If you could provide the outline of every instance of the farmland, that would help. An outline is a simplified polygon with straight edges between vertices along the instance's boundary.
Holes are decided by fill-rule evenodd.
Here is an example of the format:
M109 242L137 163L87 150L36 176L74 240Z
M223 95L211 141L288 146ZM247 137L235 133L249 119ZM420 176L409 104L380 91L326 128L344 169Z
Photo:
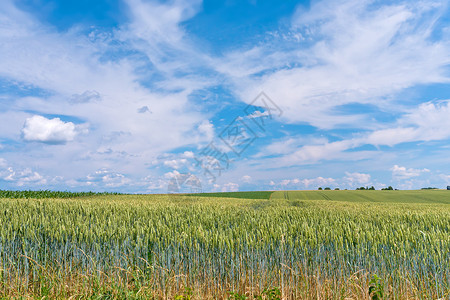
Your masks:
M253 199L249 193L213 195L82 195L78 197L38 199L4 198L0 200L0 296L11 297L98 299L315 299L369 299L369 289L372 297L433 299L450 297L450 192L433 191L299 191L259 193Z

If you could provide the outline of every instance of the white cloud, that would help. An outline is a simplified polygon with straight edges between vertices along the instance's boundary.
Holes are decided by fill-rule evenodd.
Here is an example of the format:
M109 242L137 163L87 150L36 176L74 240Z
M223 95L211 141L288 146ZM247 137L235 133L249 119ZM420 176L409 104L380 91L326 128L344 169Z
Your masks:
M285 179L281 180L278 184L273 181L269 182L271 186L278 186L282 188L280 189L284 189L288 187L293 188L302 189L303 187L307 188L311 187L315 188L319 186L328 186L336 183L336 179L328 177L329 178L325 178L323 177L319 176L315 178L307 178L301 179L297 178L289 179Z
M239 190L239 184L234 183L230 182L229 183L223 184L222 188L221 189L222 192L235 192Z
M331 185L336 183L336 180L333 178L326 178L319 176L320 177L309 179L304 179L300 181L307 187L326 186Z
M395 165L390 169L392 172L392 176L394 179L401 180L408 179L419 176L423 173L429 172L431 171L425 168L423 169L418 169L408 168L396 165Z
M17 186L23 186L27 184L36 184L38 185L47 183L47 181L42 175L37 172L32 171L32 170L28 168L24 170L16 173L13 173L10 179L16 181Z
M210 121L206 120L203 120L198 126L198 130L201 135L205 137L206 140L212 140L214 137L214 126Z
M171 160L168 160L164 161L164 166L175 169L179 169L185 166L187 162L187 160L185 159L175 159Z
M296 179L285 179L280 182L281 187L282 186L295 185L301 182L299 179L295 178Z
M107 169L102 169L96 171L93 173L86 176L85 178L78 180L78 185L84 185L98 187L106 187L115 188L124 186L128 186L132 183L131 180L124 175Z
M450 139L450 103L449 100L434 102L427 102L411 109L392 124L390 128L380 129L375 130L364 133L354 134L354 137L337 141L330 142L324 138L320 139L313 139L302 146L301 143L303 139L296 140L291 138L286 140L274 141L255 157L275 155L280 155L277 158L269 159L270 164L275 164L281 167L288 166L315 163L324 160L351 160L355 161L374 157L379 152L375 150L365 151L346 151L366 145L381 146L389 146L391 147L408 142L436 141Z
M130 179L125 177L125 175L117 173L112 173L114 174L108 174L103 177L102 180L106 187L119 187L127 185L131 183L131 181Z
M353 113L348 114L336 112L341 105L361 104L377 106L380 111L388 111L388 107L399 112L404 108L396 104L392 95L417 84L448 83L450 79L446 68L450 62L450 44L447 38L433 40L432 35L436 25L436 20L446 12L444 4L430 1L399 4L374 4L370 1L349 0L351 1L315 1L309 10L299 10L292 20L293 25L291 31L302 33L307 41L277 47L277 40L267 44L261 44L252 49L231 54L219 65L233 78L243 100L249 103L260 90L266 91L275 103L283 109L285 121L293 123L307 123L319 128L325 129L358 125L362 128L371 128L376 123L365 115L364 111L360 115Z
M179 24L193 16L201 7L200 3L177 1L166 4L133 0L127 1L130 7L128 21L112 31L76 27L60 31L48 24L44 25L30 13L20 10L13 1L5 0L0 5L0 76L11 82L35 88L44 92L38 97L26 97L8 96L8 111L0 113L1 138L19 140L21 129L24 140L48 143L71 143L64 147L46 147L44 156L41 147L27 148L26 152L9 153L8 159L20 161L24 164L36 164L51 177L58 175L76 180L103 168L114 170L119 174L133 174L136 183L153 171L149 167L160 155L189 144L209 142L214 133L214 127L203 113L189 101L189 94L194 90L208 86L218 81L210 76L205 78L190 66L205 64L205 57L185 36L184 27ZM89 123L89 135L77 138L86 128L69 122L39 119L25 112L30 111L37 115L67 115ZM118 57L109 53L116 51L135 54ZM138 109L146 107L150 113L139 113ZM161 79L149 81L150 73ZM25 127L22 121L28 118ZM64 162L66 168L59 167ZM149 73L142 74L142 69Z
M355 173L345 172L346 176L344 177L344 181L348 183L348 184L352 186L359 185L369 185L371 182L371 175L369 174L354 172Z
M58 118L50 119L37 115L26 119L24 126L22 130L23 137L25 141L30 141L48 143L67 143L65 142L73 141L77 134L78 133L75 125L71 122L63 122Z
M284 110L282 122L309 124L319 128L357 127L366 131L332 139L316 136L283 138L268 145L252 163L267 166L292 167L324 161L361 160L378 156L382 150L358 151L358 147L366 145L393 146L406 142L443 140L450 137L449 102L428 102L411 109L410 102L403 106L395 102L396 94L411 86L449 82L450 45L448 35L436 38L433 33L441 13L441 3L428 1L388 5L356 0L342 1L314 1L306 12L299 10L293 17L290 31L270 33L275 38L250 49L238 49L219 57L209 57L198 40L191 39L183 24L202 9L200 1L173 1L165 3L139 0L125 0L129 8L128 20L113 31L92 30L86 35L86 28L72 28L66 31L60 31L19 9L12 0L4 0L0 5L0 77L44 91L41 97L12 97L7 111L0 113L1 138L18 141L21 128L24 140L48 143L71 143L64 147L46 147L44 156L41 147L28 147L25 152L8 153L8 160L23 161L24 165L38 165L37 170L68 178L82 178L99 170L110 170L97 180L92 176L91 184L116 186L126 183L127 173L136 176L130 184L143 181L157 162L173 168L181 168L185 160L195 157L191 151L157 160L160 155L193 143L209 142L214 136L214 125L204 119L213 119L209 113L202 113L201 104L192 105L189 95L195 90L224 83L232 83L232 94L249 103L263 89ZM374 105L382 112L393 112L398 121L380 123L366 114L340 113L341 105ZM299 174L292 168L289 175L277 176L277 184L331 185L334 178L319 177L310 179L281 179L317 175ZM38 116L31 117L27 111L42 115L70 115L90 123L90 134L76 139L82 128L72 123L54 119L37 120ZM234 177L243 179L242 174L252 174L252 182L258 182L263 176L245 169ZM162 186L157 176L152 174L148 187ZM134 53L123 57L109 56L111 51ZM4 177L19 173L14 166ZM384 170L396 163L406 164L394 159ZM27 176L39 180L32 170ZM351 173L354 182L363 179ZM68 164L66 169L61 171L61 162ZM323 168L324 175L336 177ZM279 38L289 42L277 44Z
M189 158L194 158L195 155L194 154L192 151L186 151L183 153L184 157Z
M0 181L2 180L13 185L18 187L27 186L37 186L46 184L48 181L44 176L33 170L29 168L21 169L17 169L10 166L4 158L0 158Z
M255 111L247 116L247 117L251 119L254 118L266 117L270 116L269 112L267 111L262 112L258 110L255 110Z

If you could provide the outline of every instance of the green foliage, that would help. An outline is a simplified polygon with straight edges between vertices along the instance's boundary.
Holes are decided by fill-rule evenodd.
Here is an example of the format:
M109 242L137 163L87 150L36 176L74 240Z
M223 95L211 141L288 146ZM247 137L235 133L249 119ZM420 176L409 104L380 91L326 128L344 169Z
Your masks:
M191 298L193 294L193 292L191 288L187 287L186 287L183 294L181 295L176 295L174 299L175 300L191 300Z
M357 190L375 190L375 187L373 186L369 187L361 187L355 189Z
M384 291L383 283L381 279L375 273L372 277L372 278L369 283L369 296L370 296L372 300L379 300L383 299Z
M115 195L119 195L119 193L110 193L104 192L100 193L92 192L78 192L56 191L45 190L35 191L30 190L26 191L18 191L0 190L0 198L19 199L36 199L57 198L61 199L65 198L88 197L98 196Z
M229 298L229 299L234 300L245 300L249 299L246 295L238 293L239 292L228 292Z
M281 292L279 288L273 288L269 289L264 289L260 296L258 295L254 297L254 299L259 300L281 300Z

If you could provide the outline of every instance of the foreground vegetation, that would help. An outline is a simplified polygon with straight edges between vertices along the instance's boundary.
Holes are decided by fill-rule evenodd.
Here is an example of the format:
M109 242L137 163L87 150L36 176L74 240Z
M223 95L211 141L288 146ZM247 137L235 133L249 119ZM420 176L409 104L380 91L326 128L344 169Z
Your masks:
M36 191L31 190L23 191L0 190L0 198L21 199L36 199L59 198L66 198L85 197L113 195L119 195L119 193L111 193L103 192L99 193L95 192L79 192L57 191L44 190Z
M71 199L0 199L0 295L7 297L98 299L316 299L370 299L392 298L438 299L450 297L450 201L444 191L350 191L302 192L276 192L268 199L224 198L191 196L137 195L113 195Z
M252 192L224 192L208 193L204 193L186 194L187 196L202 197L211 197L230 198L253 199L266 199L266 200L270 199L270 198L273 193L272 191L256 191Z

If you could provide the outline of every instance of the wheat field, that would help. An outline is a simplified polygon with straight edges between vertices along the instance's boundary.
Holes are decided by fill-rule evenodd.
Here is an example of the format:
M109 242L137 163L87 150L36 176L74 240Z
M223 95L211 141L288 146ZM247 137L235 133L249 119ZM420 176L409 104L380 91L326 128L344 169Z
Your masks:
M0 296L7 298L86 299L446 299L450 296L450 191L284 191L262 194L252 199L250 193L231 195L143 195L97 195L68 198L51 198L39 197L24 199L0 198Z

